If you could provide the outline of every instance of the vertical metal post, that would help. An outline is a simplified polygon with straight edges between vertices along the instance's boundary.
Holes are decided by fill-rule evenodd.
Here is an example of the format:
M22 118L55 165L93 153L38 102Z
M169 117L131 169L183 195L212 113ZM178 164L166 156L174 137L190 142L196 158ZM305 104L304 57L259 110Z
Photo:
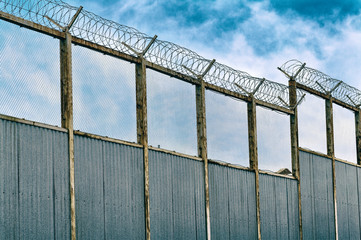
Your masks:
M60 39L60 67L61 89L61 123L62 127L68 129L69 153L69 163L70 197L70 205L71 227L71 239L74 240L76 239L76 225L75 202L75 193L74 152L74 146L73 123L73 109L72 86L72 63L71 36L69 32L65 32L65 39Z
M357 110L359 111L355 111L355 130L356 142L357 160L357 164L360 165L361 165L361 110Z
M290 106L294 106L294 114L290 114L290 123L291 145L292 168L292 172L293 176L297 179L298 187L298 197L299 217L299 224L300 240L304 239L303 238L302 225L302 216L301 191L300 176L299 149L298 126L298 122L297 99L297 92L296 81L292 78L290 78L289 83L289 100Z
M329 98L325 100L326 118L326 122L327 144L327 155L332 158L332 168L333 190L334 206L335 224L335 239L337 240L338 238L338 226L337 209L337 205L336 184L336 180L335 163L334 138L333 117L333 103L332 98L330 95Z
M196 103L197 125L197 134L198 156L203 159L204 165L204 169L205 191L206 225L207 239L210 240L211 238L210 214L209 193L209 184L208 169L207 146L206 123L206 117L205 94L205 85L203 79L200 79L200 85L196 85Z
M150 240L150 211L149 188L149 169L148 146L148 140L147 117L147 101L146 78L146 60L141 57L141 62L136 64L136 106L137 128L137 140L139 144L143 145L143 150L144 172L144 197L145 219L145 229L146 239Z
M258 239L261 239L261 230L260 207L259 184L259 178L258 159L257 136L257 132L256 109L256 105L255 100L252 96L251 99L247 104L248 122L248 127L249 149L249 160L250 168L254 170L255 174L255 183L256 203L256 207L257 227Z

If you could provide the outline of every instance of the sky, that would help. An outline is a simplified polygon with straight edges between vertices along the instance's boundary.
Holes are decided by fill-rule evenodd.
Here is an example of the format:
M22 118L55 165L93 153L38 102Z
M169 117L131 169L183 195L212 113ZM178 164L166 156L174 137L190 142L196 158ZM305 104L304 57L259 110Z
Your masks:
M120 0L92 1L68 0L69 5L79 6L105 18L136 29L150 36L158 35L158 39L172 42L192 50L208 59L214 59L233 68L247 72L252 75L287 84L287 79L277 68L288 60L296 59L352 86L361 89L358 72L361 55L361 15L360 11L361 1L347 0L302 0L298 1L284 0L229 0L184 1L166 0ZM74 95L75 127L82 130L132 141L136 140L135 123L134 65L74 46L73 52L74 83ZM0 44L2 55L0 76L10 81L10 70L26 69L37 84L26 84L27 74L18 74L19 81L12 81L20 90L29 89L32 99L24 93L22 98L14 98L8 87L9 82L5 81L0 85L0 91L5 92L7 99L22 107L17 113L6 105L5 99L0 103L6 114L22 116L20 112L29 112L23 117L59 125L58 120L46 120L50 117L58 119L59 112L49 113L50 109L58 109L58 82L51 76L59 74L58 65L29 57L35 55L26 46L35 45L34 38L45 43L38 54L45 52L54 63L58 56L58 43L53 38L44 40L36 34L25 32L3 23ZM149 140L151 145L196 155L195 106L194 87L177 80L148 70ZM248 155L246 105L240 101L207 91L206 96L208 148L209 157L227 162L248 166ZM279 170L282 166L290 168L289 117L263 108L257 108L258 147L261 169ZM326 153L326 138L323 101L308 94L299 109L300 146L321 152ZM352 112L336 106L334 110L336 153L337 157L355 162L354 120ZM47 101L49 107L42 109L43 118L33 114L31 101L36 101L39 109L46 104L41 101ZM5 64L6 50L8 55L23 57L26 62L20 60ZM19 30L23 41L12 41L12 33ZM107 92L107 98L101 97ZM102 78L102 85L97 84ZM117 78L122 79L119 85Z

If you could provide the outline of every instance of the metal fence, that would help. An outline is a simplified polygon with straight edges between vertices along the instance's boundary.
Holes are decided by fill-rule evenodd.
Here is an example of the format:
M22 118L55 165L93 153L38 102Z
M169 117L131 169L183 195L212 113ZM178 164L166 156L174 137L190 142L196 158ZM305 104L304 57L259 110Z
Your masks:
M89 239L124 238L157 238L234 239L242 233L250 237L270 239L283 237L287 239L314 237L353 236L355 224L339 224L338 215L344 218L356 218L347 214L356 197L340 198L346 208L337 209L337 188L344 188L335 178L345 179L335 154L333 107L335 103L354 112L357 165L361 163L360 91L338 80L332 78L295 60L291 60L279 68L289 79L288 86L257 77L205 58L190 50L169 42L148 36L134 29L105 19L83 9L74 7L57 0L18 0L14 1L0 1L0 19L44 34L36 45L47 43L41 51L51 52L49 59L35 58L35 70L22 62L21 56L15 57L15 66L10 60L6 65L4 58L11 59L8 55L1 56L1 78L14 79L13 86L0 86L0 90L16 88L25 91L41 91L42 98L16 99L11 94L1 91L6 98L23 107L16 113L10 108L4 113L15 117L1 115L2 127L1 136L3 180L3 190L4 213L15 207L14 214L4 221L3 235L47 238L61 234L68 237ZM247 108L248 146L248 168L210 160L206 134L212 130L207 127L206 95L210 90L246 102ZM263 139L267 130L257 129L257 105L285 114L290 121L290 128L285 131L291 137L287 151L281 148L279 152L290 154L292 176L259 171L263 148L257 141L257 131L261 130ZM327 152L328 164L321 164L322 160L308 162L305 153L300 153L298 138L298 106L304 98L306 92L325 99ZM188 122L182 132L189 131L184 141L189 143L180 150L190 155L172 153L150 146L157 143L168 148L179 145L180 138L174 129L177 121ZM44 108L44 117L26 114L33 122L17 118L17 113L26 111L28 102L34 102L30 109ZM318 166L324 174L316 177L325 178L326 186L316 186L315 173L306 173L307 166ZM114 117L128 124L114 132L119 123L111 121L114 108L121 108L127 115ZM57 50L51 46L48 35L60 40L60 62L47 60L54 59ZM323 210L327 205L328 231L319 232L315 230L324 217ZM178 95L187 99L179 103L157 99L169 95ZM32 208L22 211L34 199L38 205L47 204L43 209ZM320 210L315 205L320 204L317 195L327 196L327 202ZM58 149L62 150L62 166L56 166L56 159ZM163 90L156 96L151 96L158 90L155 81L162 81ZM13 43L22 46L10 34L4 44ZM61 127L52 127L42 124L48 115L51 119L48 123ZM123 136L133 143L109 138ZM165 102L163 116L156 112ZM7 181L16 187L5 191ZM13 220L20 221L18 225L5 225ZM246 223L248 228L235 229L238 225ZM43 182L47 184L44 191L33 187L43 186ZM68 210L69 214L63 215L58 208ZM43 179L32 173L44 172ZM19 77L17 69L27 68ZM92 97L84 96L83 92L93 92ZM60 74L60 87L54 81ZM129 227L114 230L118 224ZM29 153L37 158L27 161ZM79 127L90 133L75 131ZM233 202L247 204L238 207ZM50 220L42 225L43 217ZM72 82L73 76L82 80ZM14 180L8 172L16 174ZM67 172L57 172L58 167ZM61 181L56 174L63 174ZM310 207L310 213L302 206ZM110 136L101 137L92 133ZM158 122L165 121L160 128ZM63 231L65 221L67 231ZM172 123L167 125L168 117ZM64 190L69 184L69 191Z

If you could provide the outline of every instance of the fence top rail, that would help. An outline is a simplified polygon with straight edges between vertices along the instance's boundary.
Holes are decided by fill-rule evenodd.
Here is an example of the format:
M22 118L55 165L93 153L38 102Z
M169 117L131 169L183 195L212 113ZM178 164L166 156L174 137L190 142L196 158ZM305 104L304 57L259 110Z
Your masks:
M188 49L167 41L162 41L149 36L131 27L125 26L99 16L91 12L70 5L60 0L0 0L0 11L41 25L59 31L69 31L72 36L124 53L131 56L143 57L149 62L173 71L196 78L201 78L206 82L222 88L242 95L248 97L253 97L258 100L280 107L292 109L289 105L289 90L288 86L268 80L252 76L247 73L230 67L204 58L195 52ZM298 91L298 98L301 99L302 93ZM210 66L210 62L214 63Z
M332 97L351 107L349 108L355 108L359 109L361 105L361 91L354 87L350 86L342 81L331 77L320 71L303 65L300 61L294 59L288 61L281 66L280 69L290 76L292 77L296 75L295 79L297 82L318 92L320 96L325 96Z

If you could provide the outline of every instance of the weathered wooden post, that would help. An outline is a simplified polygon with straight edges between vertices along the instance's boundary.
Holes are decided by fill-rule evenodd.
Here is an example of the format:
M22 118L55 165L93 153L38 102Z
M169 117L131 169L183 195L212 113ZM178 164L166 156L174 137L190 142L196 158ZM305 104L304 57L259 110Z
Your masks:
M261 228L260 205L259 181L258 153L257 136L256 104L256 101L254 96L259 89L262 85L266 79L262 79L253 91L254 92L249 92L241 86L235 82L235 85L248 95L247 107L248 127L248 132L249 154L249 163L250 167L255 173L255 183L256 205L257 232L258 239L261 239Z
M254 98L252 94L250 101L247 103L248 123L248 130L249 152L249 164L251 169L254 170L255 174L255 181L256 203L256 209L257 227L258 239L261 239L261 227L260 210L260 206L259 183L259 178L258 157L257 136L257 132L256 109L256 104Z
M123 42L121 43L124 45L134 53L138 56L139 62L135 65L136 88L136 110L137 132L137 142L143 146L143 155L144 177L144 198L145 220L145 231L146 239L149 240L151 239L150 225L150 209L149 186L149 159L148 136L147 113L147 95L146 72L146 68L147 62L144 56L150 48L155 41L158 35L155 35L142 52L138 52L130 46Z
M298 195L299 217L299 224L300 240L303 240L302 215L301 193L300 174L299 149L298 128L298 117L297 104L298 106L297 99L297 91L296 82L292 76L289 81L289 100L290 106L294 106L293 107L294 114L290 114L290 123L291 145L292 168L292 175L297 179L298 191Z
M332 99L331 92L328 93L329 98L325 100L326 125L327 147L327 154L331 159L332 157L332 170L333 192L334 208L335 224L335 239L338 239L338 228L337 207L337 201L336 180L335 157L334 138L334 134L333 113L333 103Z
M299 218L299 225L300 239L303 240L302 216L301 192L300 175L299 149L298 126L298 113L297 108L299 104L305 96L305 93L298 102L297 95L297 83L295 79L305 66L306 64L304 63L293 76L288 75L287 73L280 68L277 68L286 75L289 79L289 108L294 111L290 116L290 127L291 147L292 169L292 173L297 181L298 189L298 196Z
M360 165L361 165L361 111L360 109L357 111L355 111L355 130L356 142L357 160L357 164Z
M210 240L211 238L211 231L210 212L209 189L208 161L207 154L207 145L206 122L206 116L205 93L205 86L204 77L209 71L214 64L215 60L213 59L203 73L204 74L198 75L190 69L185 66L182 66L191 73L197 78L199 83L195 86L196 100L196 110L197 132L197 136L198 156L203 159L204 165L204 171L205 203L206 227L207 239Z
M71 20L67 27L63 27L56 23L55 21L48 17L47 18L58 26L63 30L64 34L64 38L60 40L60 68L61 102L61 127L68 129L69 172L70 205L71 234L71 239L74 240L76 239L76 217L75 194L75 183L74 160L74 145L73 122L73 105L72 82L72 37L69 31L76 19L79 15L83 7L80 7Z

